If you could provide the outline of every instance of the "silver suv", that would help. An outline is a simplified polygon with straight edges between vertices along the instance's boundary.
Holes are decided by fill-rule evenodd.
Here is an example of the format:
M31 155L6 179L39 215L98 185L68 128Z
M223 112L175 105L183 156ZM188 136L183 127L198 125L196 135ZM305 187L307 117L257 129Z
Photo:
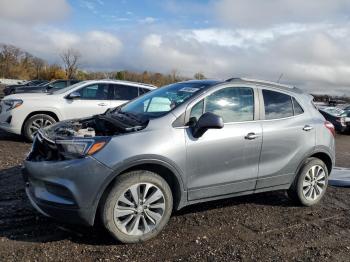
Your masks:
M312 103L312 97L293 87L255 80L234 78L223 82L211 80L181 82L154 90L124 105L89 118L60 122L39 131L29 155L25 162L24 176L27 194L34 207L44 215L69 222L92 225L99 215L104 225L116 239L122 242L131 243L147 240L157 235L167 223L173 210L195 203L274 190L286 190L291 199L305 206L311 206L319 202L325 194L330 173L334 164L334 126L325 120Z

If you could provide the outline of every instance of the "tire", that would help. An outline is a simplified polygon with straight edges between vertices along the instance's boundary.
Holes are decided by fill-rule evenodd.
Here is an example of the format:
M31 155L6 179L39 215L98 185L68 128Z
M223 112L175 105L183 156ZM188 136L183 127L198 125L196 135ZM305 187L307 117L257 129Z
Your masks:
M40 128L46 127L56 122L56 120L52 117L46 114L38 114L32 116L25 121L23 128L23 135L27 141L28 141L32 142L34 137L36 133L39 129Z
M145 241L154 237L165 227L171 215L173 207L173 198L171 190L166 181L161 177L153 172L139 170L141 171L133 171L120 175L116 180L101 206L101 212L102 222L106 229L110 232L113 237L123 243L136 243ZM132 196L132 192L140 192L134 198L147 200L135 205L131 205L136 202ZM157 201L152 201L160 197ZM146 197L144 194L146 191Z
M301 168L295 179L293 183L287 192L289 197L296 202L304 206L311 206L315 205L320 202L324 195L326 191L328 184L328 170L324 162L317 158L308 158Z

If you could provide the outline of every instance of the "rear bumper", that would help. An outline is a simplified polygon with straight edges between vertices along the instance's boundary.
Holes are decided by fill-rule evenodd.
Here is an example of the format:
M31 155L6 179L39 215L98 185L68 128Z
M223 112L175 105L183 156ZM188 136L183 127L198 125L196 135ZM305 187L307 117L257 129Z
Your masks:
M67 161L51 162L39 162L25 161L25 167L22 171L26 186L26 193L31 203L35 209L44 215L64 222L76 224L93 225L98 204L99 198L102 192L100 192L104 181L113 171L90 156L87 158Z

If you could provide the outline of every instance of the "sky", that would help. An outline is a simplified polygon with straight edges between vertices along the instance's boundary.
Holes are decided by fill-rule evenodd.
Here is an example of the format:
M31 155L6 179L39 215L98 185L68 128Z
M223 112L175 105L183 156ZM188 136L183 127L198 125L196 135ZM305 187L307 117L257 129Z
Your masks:
M350 95L350 0L215 0L143 0L0 0L0 43L15 45L52 63L61 63L59 53L68 48L78 49L81 55L80 67L86 70L101 71L123 70L148 71L168 73L176 69L182 76L191 77L197 72L201 72L208 78L223 79L231 77L248 77L276 81L282 75L281 82L297 86L313 93L326 94Z

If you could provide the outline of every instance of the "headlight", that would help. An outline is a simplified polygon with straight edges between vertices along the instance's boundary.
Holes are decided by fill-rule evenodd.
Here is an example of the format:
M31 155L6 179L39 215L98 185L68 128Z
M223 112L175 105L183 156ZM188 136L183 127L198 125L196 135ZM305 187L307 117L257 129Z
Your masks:
M3 102L7 107L8 105L7 111L9 111L22 105L23 104L23 100L17 99L7 99L9 100L4 100Z
M56 140L56 143L61 154L68 158L73 158L82 157L96 153L102 149L108 142L110 138L97 138L95 139L84 139L62 140Z

